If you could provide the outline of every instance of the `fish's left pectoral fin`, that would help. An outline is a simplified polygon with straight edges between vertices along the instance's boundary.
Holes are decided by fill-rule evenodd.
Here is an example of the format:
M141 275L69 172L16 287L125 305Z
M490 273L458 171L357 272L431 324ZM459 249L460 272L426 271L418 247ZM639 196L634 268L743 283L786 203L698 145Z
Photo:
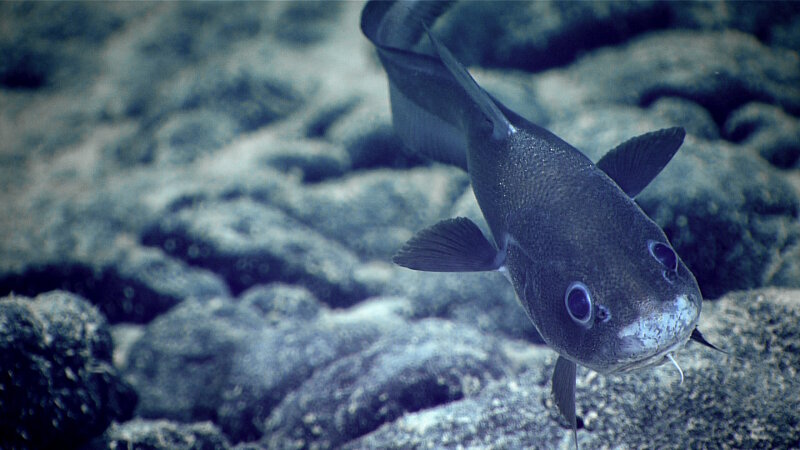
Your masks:
M621 144L608 152L596 165L615 181L625 193L632 198L639 194L663 169L676 153L682 144L686 134L684 129L680 127L673 127L644 134L633 138Z
M575 402L576 376L576 372L577 368L575 363L559 355L557 360L552 380L552 394L560 413L571 426L576 449L578 449L577 432L577 422Z
M504 254L496 249L483 234L478 226L469 219L461 217L441 221L433 226L419 232L402 247L393 257L393 263L414 270L436 272L469 272L498 270L504 263Z

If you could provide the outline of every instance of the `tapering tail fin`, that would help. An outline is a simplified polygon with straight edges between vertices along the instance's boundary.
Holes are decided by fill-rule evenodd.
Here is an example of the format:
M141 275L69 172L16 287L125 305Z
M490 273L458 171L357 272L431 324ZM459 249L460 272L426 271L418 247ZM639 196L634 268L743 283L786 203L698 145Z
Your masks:
M449 6L450 2L406 1L390 2L370 1L362 11L361 24L363 33L375 46L388 76L394 128L403 142L411 151L435 160L467 169L467 141L473 136L504 136L504 132L496 133L492 131L513 129L504 115L505 108L484 92L471 78L467 72L445 48L443 44L436 42L437 56L413 52L412 48L426 30ZM444 53L447 63L441 60Z
M452 5L453 1L370 1L363 9L361 19L361 30L376 46L405 50L411 49L425 33L425 26L429 26Z

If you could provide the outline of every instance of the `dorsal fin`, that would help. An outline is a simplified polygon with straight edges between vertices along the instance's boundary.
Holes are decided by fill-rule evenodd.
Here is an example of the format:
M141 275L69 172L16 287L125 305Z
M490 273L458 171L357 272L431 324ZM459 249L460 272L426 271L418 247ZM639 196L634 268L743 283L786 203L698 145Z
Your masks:
M513 126L491 98L477 83L468 72L466 69L436 37L430 32L426 24L425 28L436 52L441 60L459 84L476 104L480 110L492 124L492 138L499 140L504 139L516 131Z
M610 177L632 198L639 194L661 171L672 158L680 147L685 137L685 130L679 127L675 127L651 132L635 137L619 145L610 151L596 164L601 169Z

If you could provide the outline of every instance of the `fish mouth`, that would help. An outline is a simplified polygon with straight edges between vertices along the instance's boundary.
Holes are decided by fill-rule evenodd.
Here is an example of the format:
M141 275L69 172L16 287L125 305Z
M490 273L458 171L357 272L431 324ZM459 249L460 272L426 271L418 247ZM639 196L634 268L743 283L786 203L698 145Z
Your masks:
M663 349L652 355L642 359L620 366L615 372L627 372L648 367L661 365L670 361L669 357L685 346L689 339L687 336L687 339L677 342L670 346Z
M695 304L693 296L681 295L676 298L675 308L669 311L647 317L633 323L620 330L615 350L618 357L616 367L612 372L624 372L646 367L658 365L669 362L668 356L684 347L688 341L699 317L700 311L699 306Z

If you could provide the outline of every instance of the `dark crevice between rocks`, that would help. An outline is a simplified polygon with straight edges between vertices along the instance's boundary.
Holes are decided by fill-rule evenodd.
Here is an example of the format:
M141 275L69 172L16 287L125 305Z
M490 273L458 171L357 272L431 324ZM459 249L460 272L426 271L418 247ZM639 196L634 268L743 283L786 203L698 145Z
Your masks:
M677 98L691 101L698 104L707 110L718 129L723 130L726 122L731 114L740 107L750 102L757 101L767 103L772 103L769 98L750 92L737 80L731 79L724 92L716 92L711 95L693 95L684 88L671 86L663 86L648 90L642 94L638 104L641 108L646 109L662 98Z
M71 263L46 265L29 268L18 274L6 274L0 277L0 297L12 293L31 297L54 290L63 290L82 296L94 304L112 324L123 322L146 323L183 300L171 296L160 294L140 282L123 277L111 268L96 269L84 264Z
M762 153L762 156L772 165L780 169L790 170L795 169L800 161L800 155L797 150L797 148L800 143L795 142L791 143L787 142L782 145L773 147L769 153L767 154Z
M347 150L351 157L352 167L354 171L380 168L403 169L429 165L430 161L423 158L406 149L400 139L395 133L391 126L381 127L372 132L365 135L348 146Z
M501 39L508 33L508 21L512 19L509 12L500 14L500 19L490 22L480 18L481 7L469 12L461 11L460 24L445 26L443 40L454 53L460 57L465 65L480 65L486 67L516 69L534 73L570 65L583 54L599 48L620 45L643 34L669 28L674 22L672 10L668 4L659 2L647 7L642 7L635 11L627 11L623 17L597 17L577 3L560 9L561 19L564 23L558 32L549 32L544 38L531 43L514 45L502 52L487 48L483 41L488 38ZM477 33L470 29L476 20L480 21L485 30ZM572 15L584 15L581 19L574 20ZM473 8L466 1L463 10ZM505 7L512 11L514 5ZM498 13L489 11L494 15Z
M197 206L208 200L208 196L202 193L188 193L177 197L169 203L165 209L166 214L179 211L183 209L189 209ZM234 199L245 195L240 191L234 191L236 192L228 191L230 192L225 192L223 198Z
M324 108L311 119L305 128L305 136L309 138L321 138L325 136L332 125L348 114L356 106L357 102L352 100L339 104L333 105L327 108Z
M343 163L334 156L323 154L312 156L297 154L285 154L271 157L268 163L269 166L283 173L289 173L298 175L303 184L314 184L333 179L337 179L349 173L349 166L345 163Z
M531 72L536 72L570 65L579 57L598 48L616 46L626 42L642 34L669 28L670 20L669 12L662 7L642 12L634 17L630 17L626 22L618 27L611 26L606 22L597 22L589 24L581 24L574 29L554 37L550 41L546 49L527 52L515 52L508 61L501 62L489 61L490 66L517 68Z
M0 87L7 89L20 90L34 90L43 87L47 84L50 71L50 67L54 65L52 56L43 52L37 53L31 50L24 50L13 44L4 45L0 43Z
M757 150L760 155L772 165L780 169L792 169L796 167L800 157L800 132L796 126L798 122L796 117L784 114L783 109L772 105L766 105L753 103L744 106L731 114L722 131L724 137L733 142L749 146Z
M419 383L411 384L401 391L398 400L399 405L402 406L405 413L411 413L458 401L464 399L464 393L461 391L453 392L450 386L443 384L434 384L427 382L430 380L421 380Z
M369 409L376 411L387 411L382 414L377 414L371 417L363 417L348 424L348 440L357 439L374 431L385 424L393 422L404 415L438 407L450 404L464 399L464 394L462 390L455 391L446 383L437 384L429 379L421 379L416 382L404 387L397 393L396 404L387 409L379 398L369 403Z
M731 129L723 128L723 137L729 141L738 144L743 142L761 128L762 124L752 121L737 124L735 128Z

